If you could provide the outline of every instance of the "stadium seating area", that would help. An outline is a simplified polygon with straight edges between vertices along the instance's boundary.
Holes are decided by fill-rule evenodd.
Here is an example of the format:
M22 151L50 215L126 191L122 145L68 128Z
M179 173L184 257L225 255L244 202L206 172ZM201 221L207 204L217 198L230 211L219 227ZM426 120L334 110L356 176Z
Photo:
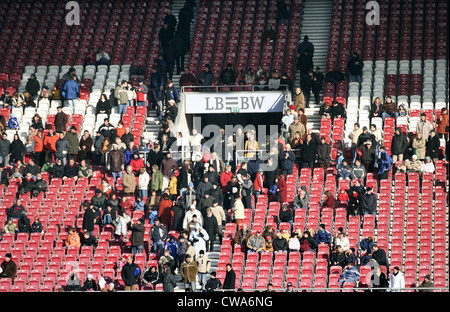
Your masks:
M75 111L65 110L70 116L68 125L76 125L80 134L84 129L93 132L103 121L104 115L94 116L95 105L102 93L108 93L121 79L129 79L129 68L132 63L142 65L148 71L158 54L159 44L156 35L171 1L79 1L82 10L80 26L72 27L66 25L64 3L60 1L23 1L19 3L10 0L0 2L0 92L17 90L22 92L30 73L35 73L42 85L54 86L73 64L85 85ZM334 0L327 71L338 69L345 71L351 50L359 50L365 59L362 86L345 81L338 84L325 83L324 101L334 99L344 103L349 113L346 121L322 119L321 131L332 144L333 161L338 150L346 149L347 138L354 122L369 125L368 110L374 97L389 95L408 106L410 115L396 122L410 133L414 132L418 113L425 112L430 120L435 121L442 107L448 106L448 97L446 24L448 3L444 1L380 0L382 25L374 27L365 24L365 1ZM349 188L349 182L337 183L335 169L296 169L287 178L289 205L302 186L306 186L311 196L312 207L308 210L299 209L295 211L294 228L314 229L323 222L334 235L340 226L347 232L351 245L360 254L359 241L373 234L378 245L388 253L389 267L399 266L405 274L407 287L418 285L426 274L431 274L436 287L448 287L448 169L444 160L435 162L436 171L419 179L418 175L392 172L377 190L377 178L369 173L366 183L375 187L379 205L376 218L349 217L347 221L346 209L320 209L322 194L329 189L334 195L341 186ZM94 233L99 243L98 247L65 248L64 244L69 228L74 227L81 232L82 213L81 202L92 197L102 178L113 179L102 166L95 166L92 179L51 179L43 174L49 185L48 193L32 198L28 195L20 196L29 216L39 215L44 227L44 234L4 234L0 246L0 263L7 252L11 252L18 266L18 274L13 286L9 279L0 279L0 291L56 291L66 283L75 263L82 283L88 273L100 275L116 284L116 289L125 289L117 263L131 253L131 242L114 239L113 226L96 227ZM286 1L292 13L289 23L276 24L276 0L200 1L188 67L198 74L201 64L209 63L216 78L227 63L233 63L237 69L254 68L258 65L294 76L302 0ZM340 291L339 279L342 268L328 265L329 247L320 245L317 252L263 254L260 259L233 242L236 224L228 221L220 251L216 277L224 280L226 263L232 263L237 276L236 286L245 289L265 289L269 281L277 288L284 288L289 281L299 288L327 288ZM277 229L289 228L289 224L278 222L280 202L269 202L267 195L261 194L254 209L247 209L245 221L253 232L269 225ZM42 117L48 128L52 126L56 109L62 102L41 100L35 109L2 109L2 115L16 114L20 122L19 135L26 140L32 116L37 113ZM147 112L145 108L129 108L122 120L132 127L136 145L140 146ZM14 203L18 189L18 180L12 179L7 187L0 185L0 228L5 227L6 211ZM82 66L90 49L105 48L111 54L112 66ZM145 233L146 253L136 255L136 262L144 269L157 264L158 256L152 252L149 231L151 227L147 220ZM275 45L261 42L262 33L268 24L277 25L277 39ZM388 119L383 128L387 148L392 128ZM109 121L115 125L121 116L114 109ZM141 212L129 210L133 219L141 218ZM370 267L360 267L362 276L370 271ZM362 281L359 285L361 290L369 286ZM7 130L11 139L15 131ZM121 190L120 177L116 186ZM160 283L155 289L162 290Z
M275 70L280 73L286 72L291 79L294 75L294 66L298 41L302 3L301 0L287 1L287 6L291 13L291 17L288 23L277 23L277 8L275 0L265 1L202 1L198 10L198 14L188 67L195 73L201 72L201 67L205 64L210 64L212 72L217 80L224 67L230 62L237 71L242 69L245 71L250 68L256 71L257 66L261 65L268 72ZM277 33L275 44L262 41L264 31L270 24Z

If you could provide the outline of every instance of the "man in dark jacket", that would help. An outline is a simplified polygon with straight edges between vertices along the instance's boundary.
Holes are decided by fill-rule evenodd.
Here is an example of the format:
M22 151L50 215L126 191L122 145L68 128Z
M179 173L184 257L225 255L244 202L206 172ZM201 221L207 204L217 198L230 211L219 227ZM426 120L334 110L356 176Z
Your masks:
M76 164L74 159L70 159L68 163L64 166L64 175L63 179L66 178L73 178L77 179L78 175L78 165Z
M210 69L210 68L209 64L205 64L203 67L203 71L199 73L198 77L197 75L197 80L200 85L203 86L210 86L215 82L215 78ZM204 89L207 90L209 89Z
M206 291L209 292L213 292L213 291L222 289L222 285L221 281L217 278L216 277L216 272L214 271L210 273L211 277L207 282L205 286Z
M138 283L140 275L141 270L139 266L135 263L134 264L133 257L128 255L127 262L122 268L121 272L121 276L124 282L126 291L133 290L138 290Z
M25 211L23 211L22 210L21 215L18 221L18 227L19 233L31 233L31 226L29 218L27 216Z
M426 145L426 156L428 156L434 161L438 160L439 155L440 143L439 137L436 135L436 131L435 130L431 130Z
M57 109L57 113L56 113L54 122L55 126L55 132L59 132L66 131L67 124L68 120L68 115L63 112L62 107L58 107Z
M312 140L312 136L311 134L307 134L305 140L301 146L302 164L302 168L306 168L309 167L312 171L314 168L314 164L316 159L318 146L317 142L316 142Z
M0 139L0 166L5 166L9 165L9 155L11 151L10 150L11 143L9 141L6 133L3 133L1 138Z
M80 237L80 240L81 246L86 246L97 247L97 238L96 240L95 236L91 235L89 231L86 231L82 234L84 235Z
M366 174L373 171L375 159L375 149L372 144L372 140L368 140L358 147L362 154L361 157L361 162L364 167L366 171Z
M345 254L342 250L342 246L341 245L337 245L335 250L330 254L330 266L340 266L343 268L345 267L346 263L346 259Z
M135 223L129 226L129 228L132 232L131 237L132 252L133 256L137 253L143 253L144 251L144 239L145 225L144 227L145 220L141 219L138 219Z
M312 79L313 75L313 71L309 70L301 75L300 80L300 87L305 97L305 108L310 108L309 104L311 95L311 91L313 82Z
M226 266L226 274L223 285L223 289L228 289L232 290L235 289L236 279L236 274L232 268L232 266L229 262Z
M347 65L348 70L350 75L351 82L358 82L360 85L362 82L362 69L364 65L363 60L359 57L357 52L353 52L352 56Z
M289 149L291 148L289 148L281 154L281 159L282 173L285 177L293 173L294 164L295 160L295 156L294 152Z
M167 263L165 266L164 264L163 287L163 291L166 292L174 292L174 288L178 285L177 284L171 270L170 266Z
M320 167L327 169L329 166L331 162L331 147L329 143L326 143L326 138L321 136L320 143L318 146L318 157L317 161Z
M206 244L206 252L212 252L213 250L215 238L219 231L218 225L216 217L212 214L212 210L208 207L206 210L206 214L204 218L203 219L203 227L208 234L209 238L209 240Z
M304 40L300 43L297 51L299 55L302 55L306 49L307 50L308 50L312 58L314 55L314 46L309 40L309 38L306 34L304 37Z
M330 245L331 245L331 238L332 240L331 233L327 230L326 229L326 225L324 224L320 224L318 228L318 230L315 236L316 241L320 244L320 243L324 243Z
M44 192L46 191L48 186L45 180L43 179L41 174L39 173L38 172L37 177L32 189L32 195L36 197L37 196L42 192Z
M297 67L300 71L301 76L310 73L308 72L313 70L313 61L312 56L309 51L310 50L305 49L302 54L300 54L298 61Z
M21 195L25 194L29 192L32 192L33 188L34 188L35 180L30 172L28 174L27 172L26 178L22 180L22 182L20 185L18 190Z
M287 252L289 247L288 244L288 243L284 237L283 237L281 232L279 230L277 233L277 237L273 240L273 244L274 252Z
M316 104L320 104L320 92L322 89L324 77L323 73L320 71L320 67L317 66L315 72L313 73L312 84L312 91L314 95Z
M38 93L40 90L40 84L35 75L36 74L31 74L30 77L27 82L25 89L33 98L35 101L37 98Z
M223 70L220 75L220 79L219 83L222 84L226 85L230 85L235 83L236 76L231 63L228 63L226 68L224 69Z
M14 280L16 276L17 272L17 265L13 260L12 262L12 257L11 253L7 253L5 256L3 261L0 267L2 271L0 275L0 279L3 278L10 278Z
M95 209L94 205L91 204L90 206L85 209L83 217L83 230L88 232L92 235L93 235L95 220Z
M154 222L154 224L150 230L150 237L153 243L154 249L154 253L162 255L164 250L164 243L168 235L166 228L160 223L160 219L156 218Z
M383 249L379 248L380 247L376 244L374 244L373 247L372 258L377 261L378 264L382 266L388 266L387 258L386 253Z
M367 191L363 198L362 204L362 208L365 215L368 214L376 215L377 201L377 197L373 192L372 188L371 187L367 187Z
M27 175L25 174L31 173L33 177L37 177L37 175L40 171L39 165L35 163L34 159L30 159L28 164L26 166L24 174Z
M122 170L124 169L125 163L125 157L123 152L118 149L118 145L117 144L113 144L112 146L112 150L108 153L107 160L107 165L109 166L109 170L117 183L117 177L122 177Z
M67 158L68 152L70 148L70 144L68 140L65 137L64 133L60 131L59 135L59 139L58 139L55 144L56 150L55 155L56 159L61 159L64 166L67 162Z
M162 49L163 55L165 55L169 46L169 42L173 39L174 32L169 29L169 25L165 23L164 23L159 31L158 36L160 43L160 45Z
M403 156L405 151L408 146L408 144L406 134L402 133L401 128L397 127L395 131L394 135L392 139L391 149L393 161L395 164L397 161L403 161Z

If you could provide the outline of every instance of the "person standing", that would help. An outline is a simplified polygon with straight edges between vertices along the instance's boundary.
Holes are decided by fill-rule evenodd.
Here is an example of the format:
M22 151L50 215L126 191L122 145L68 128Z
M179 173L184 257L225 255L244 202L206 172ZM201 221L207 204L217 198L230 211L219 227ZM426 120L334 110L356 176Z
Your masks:
M128 102L128 93L127 86L128 84L126 80L122 80L120 85L117 86L114 91L114 97L117 99L118 103L118 108L119 106L118 112L121 116L126 113Z
M128 256L126 264L122 267L121 274L121 276L125 284L125 290L128 291L133 290L138 290L138 283L140 276L141 269L140 268L133 260L133 256Z
M211 264L210 260L203 250L200 250L199 255L200 256L196 259L198 270L198 280L200 285L203 291L207 290L206 289L206 284L207 280L206 278L211 268Z
M132 232L131 236L132 254L134 257L138 252L143 254L144 250L144 236L145 228L144 223L145 223L144 219L138 219L136 222L129 227Z
M66 166L68 152L70 148L70 144L68 140L65 138L65 134L62 132L59 133L59 138L56 142L55 144L56 150L55 155L56 159L61 159L64 166L65 164Z
M181 264L180 269L180 274L182 277L185 285L185 289L188 289L193 292L196 292L196 287L197 289L196 283L197 275L199 270L196 262L192 260L191 256L190 254L186 254L184 262Z
M62 92L64 97L67 101L68 107L72 109L74 112L77 99L79 99L80 95L80 84L78 83L77 76L73 75L72 79L68 80L64 85L62 89Z
M40 90L41 89L39 81L37 79L35 74L31 74L29 78L25 87L25 91L27 91L33 98L35 100L37 99L38 93Z
M10 162L9 163L11 148L11 144L9 140L6 132L5 131L0 139L0 166L8 166ZM36 153L36 148L37 142L42 142L42 130L40 133L40 137L35 138L36 143L35 146L35 155ZM35 156L35 157L40 159L36 159L36 161L39 161L43 158L38 156L40 154L36 155ZM41 143L41 147L42 149L42 145Z
M147 106L148 100L147 101L148 91L148 87L144 83L142 78L138 78L138 82L139 86L136 88L136 92L137 106Z
M313 74L312 83L312 91L314 95L315 101L315 102L318 106L320 103L320 93L322 89L324 77L323 73L320 71L320 67L317 66L316 69Z
M165 264L167 265L164 265L163 286L163 291L166 292L174 292L174 289L177 285L173 273L172 275L172 271L169 265Z
M311 68L310 70L305 72L301 74L300 82L300 86L303 91L305 98L305 108L309 108L310 107L309 103L310 103L311 92L312 86L312 82L313 72Z
M393 269L392 274L391 272L389 287L391 292L398 292L405 288L405 279L403 274L400 270L398 266L395 266Z
M160 256L162 256L164 251L164 242L166 239L168 235L166 228L160 223L160 219L156 218L154 222L154 224L150 230L150 237L153 243L154 251L154 253L158 254L158 252Z
M392 139L391 149L393 161L395 164L397 161L403 161L403 156L406 149L408 145L407 139L405 134L403 133L402 132L400 127L396 127L394 135Z
M236 283L236 274L232 267L232 264L230 263L229 262L226 266L226 274L223 285L223 289L226 290L233 290L237 287L235 285Z
M67 153L67 160L72 160L70 159L76 160L78 152L79 152L79 145L78 136L76 132L78 130L77 129L74 125L70 127L69 131L65 136L66 140L70 143L70 147Z
M353 52L352 55L351 59L349 61L347 66L350 77L351 82L358 82L361 86L362 80L362 69L364 65L363 60L359 57L357 52Z

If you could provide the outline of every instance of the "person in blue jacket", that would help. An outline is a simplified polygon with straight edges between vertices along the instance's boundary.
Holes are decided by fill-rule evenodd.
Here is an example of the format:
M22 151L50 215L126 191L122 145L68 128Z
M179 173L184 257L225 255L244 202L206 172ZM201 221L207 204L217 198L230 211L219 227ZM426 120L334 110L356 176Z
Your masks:
M356 284L359 280L361 275L357 267L351 262L347 264L347 265L344 269L338 282L340 283L341 287L342 287L345 282L353 282L356 288Z
M324 243L330 245L331 245L331 233L325 229L326 227L326 225L324 224L320 224L318 228L318 230L315 236L316 241L320 244L320 243Z
M361 249L367 251L368 253L372 253L372 248L374 244L374 238L373 236L369 236L362 240L361 239L360 245Z
M385 147L382 145L378 146L377 146L375 153L377 155L378 173L378 181L389 178L388 177L389 171L391 170L393 162L393 160L389 154L386 151Z
M77 76L73 75L72 79L67 81L64 85L62 91L62 93L64 97L67 101L70 108L75 109L75 106L76 102L80 95L80 84L78 83Z
M286 150L282 153L281 157L282 169L282 173L286 179L286 176L293 173L293 169L295 160L295 155L291 148L290 144L286 144Z

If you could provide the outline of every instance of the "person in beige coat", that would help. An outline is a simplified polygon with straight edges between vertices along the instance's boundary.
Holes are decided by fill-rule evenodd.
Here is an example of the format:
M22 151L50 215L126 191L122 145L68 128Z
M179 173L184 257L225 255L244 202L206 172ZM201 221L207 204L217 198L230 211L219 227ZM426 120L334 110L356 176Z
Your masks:
M423 137L424 140L427 141L430 134L430 131L434 129L433 125L432 124L426 117L426 114L422 113L420 117L420 119L417 123L416 130L417 133L421 133Z
M426 141L423 137L422 133L421 132L417 132L417 136L414 138L412 146L416 153L419 160L424 160L424 159L426 155Z
M213 200L213 203L211 207L211 211L213 215L216 219L218 224L218 233L220 244L222 244L223 232L223 224L226 222L226 218L225 213L223 207L219 205L217 200Z
M198 267L197 264L192 258L190 254L186 254L185 259L185 261L181 264L180 269L180 275L182 276L185 286L185 288L190 288L192 292L196 292L196 283L198 271Z
M423 164L422 161L418 160L417 157L418 159L417 155L413 155L411 161L407 160L405 162L407 170L407 172L420 172L422 168Z
M301 108L305 109L305 97L300 87L297 87L295 91L294 102L295 107L295 111L297 111Z
M234 194L234 201L231 209L234 215L236 225L239 226L239 225L243 220L245 218L244 207L243 203L239 194Z
M125 195L134 195L136 187L136 181L135 176L132 171L132 168L129 164L126 168L126 171L122 178L123 190Z
M289 127L290 138L294 138L297 131L300 132L300 138L301 136L302 138L306 131L305 126L299 121L299 117L297 116L298 117L294 117L294 121Z

